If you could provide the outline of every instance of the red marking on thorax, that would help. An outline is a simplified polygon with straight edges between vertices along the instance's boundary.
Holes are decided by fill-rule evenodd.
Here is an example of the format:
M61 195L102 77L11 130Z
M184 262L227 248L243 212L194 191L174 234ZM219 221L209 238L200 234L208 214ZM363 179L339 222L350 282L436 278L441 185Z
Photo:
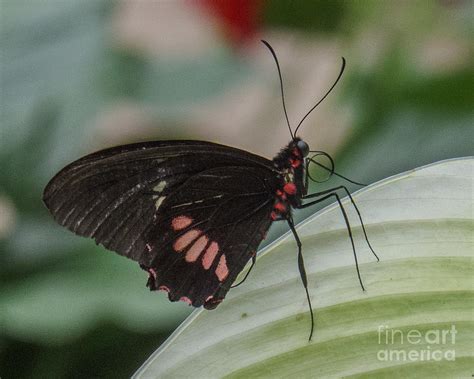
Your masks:
M300 166L301 164L301 160L297 159L290 159L290 163L293 168L296 168Z
M290 195L295 195L297 191L296 185L293 183L286 183L283 188L284 192Z
M274 207L277 211L281 212L285 212L286 210L286 205L283 203L279 202L275 204Z
M182 215L174 218L173 217L172 224L172 228L176 231L178 231L184 229L189 226L193 222L192 218Z
M203 232L197 229L193 229L188 231L183 235L181 236L174 242L173 247L176 252L181 252L189 245Z
M219 246L217 242L213 241L207 249L202 260L202 264L204 268L206 270L210 268L219 250Z
M203 251L207 245L208 241L208 238L204 235L203 235L196 240L186 254L185 259L188 262L195 262Z
M278 197L282 200L286 200L287 198L286 193L282 192L281 190L277 190L276 193L277 197Z
M224 253L220 258L215 272L218 278L221 282L225 280L229 273L228 268L226 263L226 259Z

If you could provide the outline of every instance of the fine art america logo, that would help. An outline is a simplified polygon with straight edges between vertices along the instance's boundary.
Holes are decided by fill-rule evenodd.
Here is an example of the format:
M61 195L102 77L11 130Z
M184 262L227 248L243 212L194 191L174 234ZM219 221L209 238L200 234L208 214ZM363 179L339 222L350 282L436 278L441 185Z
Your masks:
M382 347L377 353L377 359L381 361L405 361L409 362L420 361L439 361L444 360L451 361L455 361L455 342L457 331L455 325L451 325L451 327L446 329L434 329L426 330L412 329L408 331L392 328L387 325L380 325L378 328L378 344Z

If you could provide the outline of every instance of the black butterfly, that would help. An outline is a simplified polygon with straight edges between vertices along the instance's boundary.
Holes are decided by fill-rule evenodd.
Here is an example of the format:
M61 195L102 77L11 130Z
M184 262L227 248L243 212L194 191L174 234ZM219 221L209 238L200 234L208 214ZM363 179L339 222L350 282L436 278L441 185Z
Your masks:
M224 298L238 275L251 258L253 267L256 251L272 222L282 220L286 221L294 235L298 246L298 264L311 312L311 338L314 323L300 241L296 232L291 210L305 208L333 196L339 203L354 247L348 219L336 190L342 189L351 196L344 186L308 195L308 165L312 162L323 166L308 156L310 152L307 143L295 136L298 128L311 111L328 95L341 76L344 69L344 61L337 80L322 99L308 112L293 133L288 123L292 140L272 161L236 148L201 141L162 141L133 144L103 150L86 156L66 166L49 182L44 191L43 200L57 222L79 235L93 238L98 244L136 261L149 275L147 286L152 290L166 290L171 301L183 300L196 307L215 309ZM281 71L275 54L268 42L262 41L270 50L276 62L281 83ZM308 198L316 198L308 204L303 202ZM332 160L332 167L327 169L334 173Z

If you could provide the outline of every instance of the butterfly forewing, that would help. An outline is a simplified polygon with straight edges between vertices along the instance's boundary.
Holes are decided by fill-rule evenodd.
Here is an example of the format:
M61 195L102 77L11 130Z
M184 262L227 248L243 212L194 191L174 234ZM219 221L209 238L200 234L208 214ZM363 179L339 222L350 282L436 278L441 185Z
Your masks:
M46 188L43 197L45 203L57 221L79 235L90 237L107 248L135 260L150 273L149 287L169 290L171 300L183 299L199 306L214 295L214 304L224 297L231 283L242 269L258 246L271 222L269 215L272 209L274 192L279 183L271 161L244 151L212 143L195 141L164 141L129 145L105 150L87 156L69 165L53 178Z

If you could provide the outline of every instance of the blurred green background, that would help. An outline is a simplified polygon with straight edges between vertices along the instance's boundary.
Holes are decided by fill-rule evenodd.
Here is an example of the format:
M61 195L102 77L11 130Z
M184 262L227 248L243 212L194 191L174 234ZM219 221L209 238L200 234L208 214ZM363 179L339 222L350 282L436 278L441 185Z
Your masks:
M108 146L144 140L181 138L209 140L240 147L271 158L289 139L283 116L275 65L259 39L266 38L278 53L283 72L290 119L294 125L332 83L340 69L341 55L349 62L342 82L306 122L300 134L314 149L324 150L334 155L338 171L358 181L371 182L402 171L442 159L473 154L472 100L473 78L471 65L473 1L313 1L269 0L130 1L2 0L0 4L1 100L0 137L0 376L4 378L129 377L192 310L183 303L169 303L162 293L150 293L145 289L146 275L136 264L95 245L93 241L77 237L55 224L40 200L43 187L61 167L82 155ZM273 228L272 237L285 230L282 226Z

